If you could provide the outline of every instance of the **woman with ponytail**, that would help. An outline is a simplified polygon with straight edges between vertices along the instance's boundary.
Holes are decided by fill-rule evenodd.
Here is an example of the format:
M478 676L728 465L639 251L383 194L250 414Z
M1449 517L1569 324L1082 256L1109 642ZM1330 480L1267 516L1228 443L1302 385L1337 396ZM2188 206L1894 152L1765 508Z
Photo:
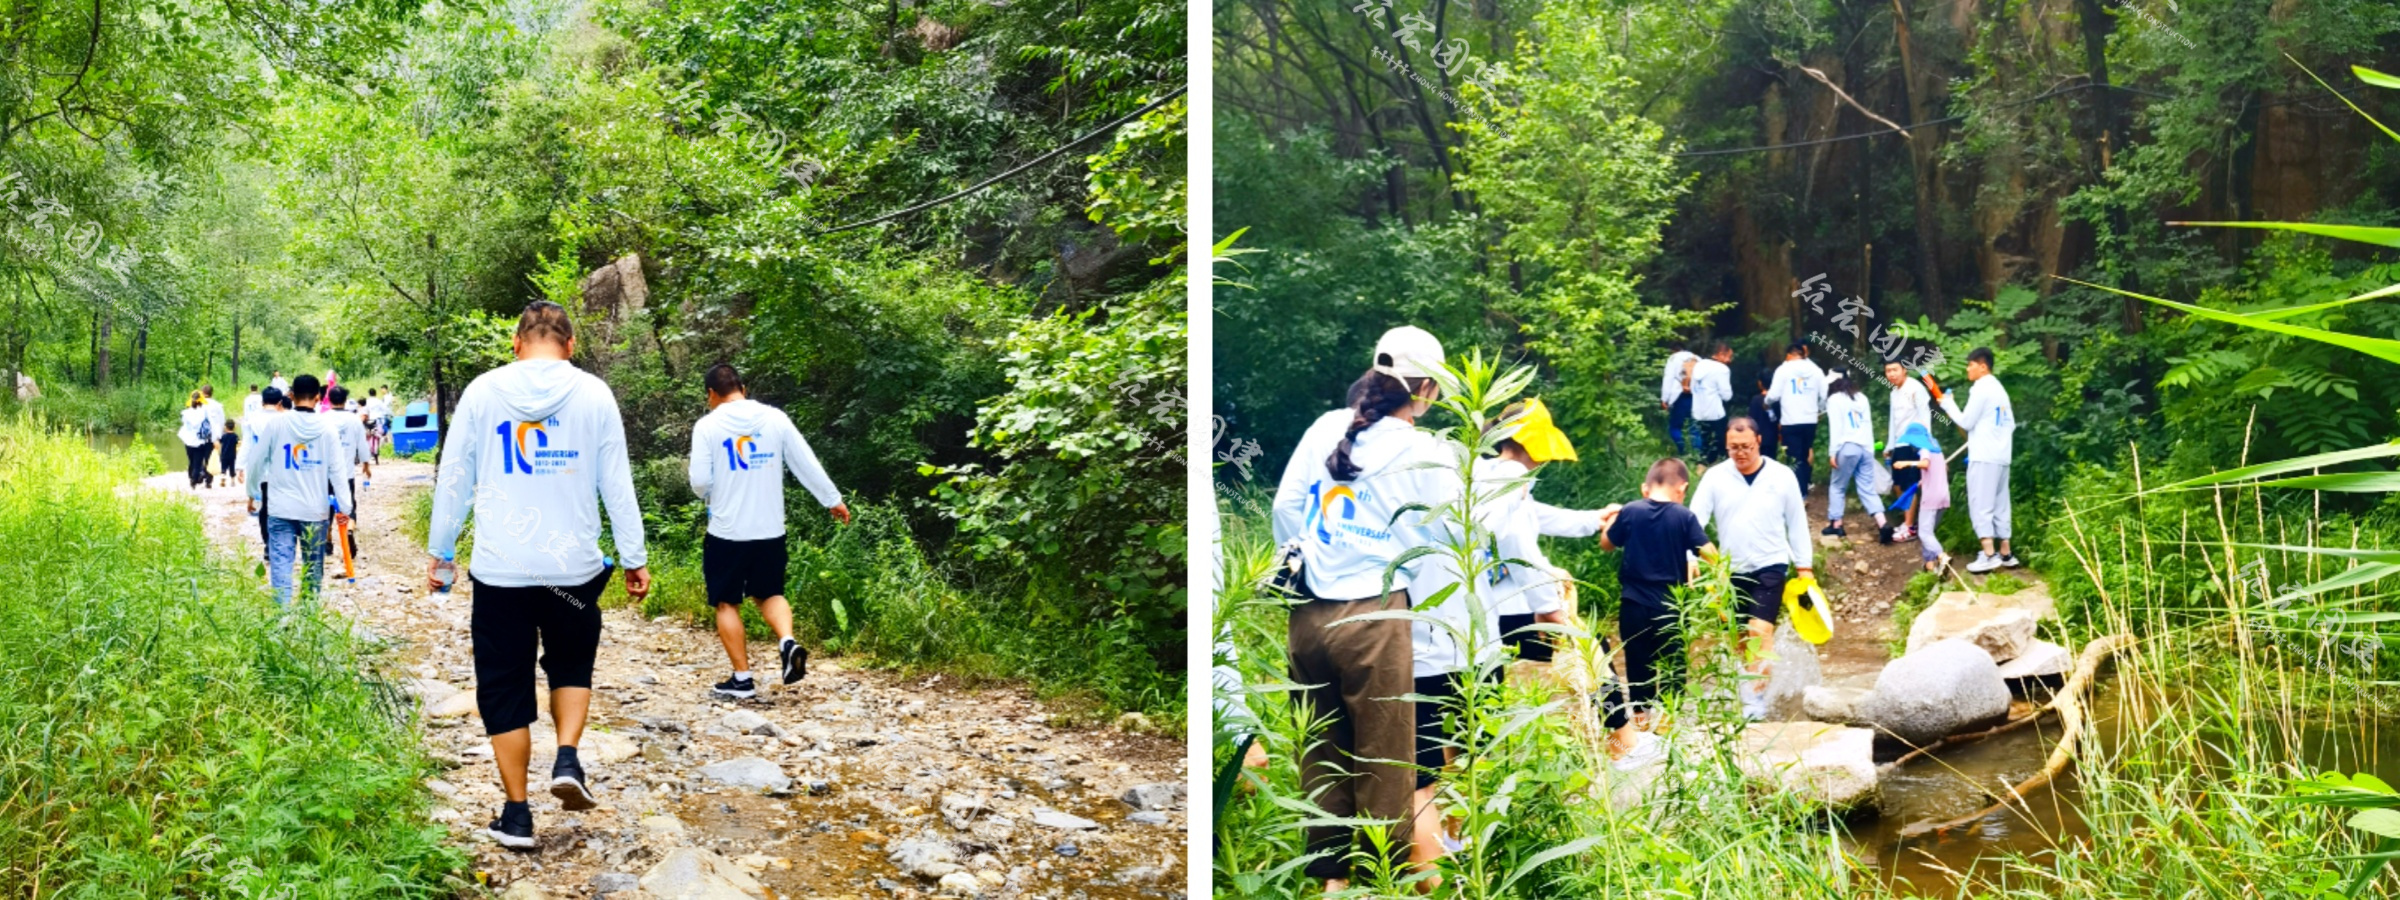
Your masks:
M1406 326L1389 331L1377 342L1373 364L1348 391L1349 406L1323 414L1304 434L1282 477L1272 512L1277 543L1298 548L1303 598L1291 610L1288 634L1290 672L1308 716L1328 723L1324 736L1301 759L1305 791L1333 818L1367 817L1392 821L1389 844L1398 864L1409 854L1415 773L1406 762L1416 757L1415 704L1405 698L1413 690L1411 623L1401 618L1354 619L1369 614L1410 609L1409 585L1419 561L1393 566L1409 550L1439 543L1446 532L1428 513L1411 505L1437 508L1459 495L1456 460L1439 439L1413 425L1440 392L1431 377L1445 358L1439 341L1421 329ZM1347 826L1309 828L1306 850L1323 853L1305 871L1337 890L1347 886L1353 846L1369 847Z

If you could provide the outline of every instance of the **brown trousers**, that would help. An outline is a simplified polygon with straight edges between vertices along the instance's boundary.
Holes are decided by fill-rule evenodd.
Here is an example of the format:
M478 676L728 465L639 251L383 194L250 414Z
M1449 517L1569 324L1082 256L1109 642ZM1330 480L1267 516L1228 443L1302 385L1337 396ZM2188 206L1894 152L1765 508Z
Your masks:
M1395 591L1382 597L1348 602L1315 600L1291 609L1288 634L1290 675L1294 683L1305 686L1298 696L1307 715L1326 724L1323 736L1309 745L1302 758L1303 788L1329 817L1369 817L1392 821L1390 848L1395 864L1407 860L1411 830L1407 821L1416 782L1414 704L1402 698L1414 690L1410 623L1403 619L1344 622L1357 615L1410 608L1406 591ZM1327 853L1307 865L1306 874L1318 878L1349 878L1355 830L1345 827L1319 827L1306 830L1307 851Z

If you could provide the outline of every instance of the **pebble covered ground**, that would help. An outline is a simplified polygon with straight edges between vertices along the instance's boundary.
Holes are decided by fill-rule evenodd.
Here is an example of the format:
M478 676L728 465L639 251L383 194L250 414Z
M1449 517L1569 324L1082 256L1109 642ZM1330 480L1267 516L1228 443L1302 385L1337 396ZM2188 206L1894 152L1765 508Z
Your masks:
M1020 687L964 687L938 674L905 677L849 659L815 657L803 682L780 686L769 644L751 646L760 696L739 703L714 699L708 690L729 668L715 634L627 609L608 610L595 676L591 721L579 751L602 805L574 814L538 789L531 795L540 846L532 852L508 851L480 837L503 800L488 741L474 712L468 588L430 595L423 584L424 553L399 530L410 494L431 488L432 466L397 460L380 465L362 494L357 579L329 578L323 605L390 649L376 665L421 702L420 732L431 755L453 766L427 786L442 799L433 813L473 855L477 877L512 899L605 897L627 900L682 898L1184 898L1187 815L1181 743L1152 734L1055 724L1051 713ZM198 499L212 540L245 560L259 558L261 543L238 486L191 491L176 473L151 478L147 486ZM543 694L543 719L533 727L535 782L544 781L557 744Z

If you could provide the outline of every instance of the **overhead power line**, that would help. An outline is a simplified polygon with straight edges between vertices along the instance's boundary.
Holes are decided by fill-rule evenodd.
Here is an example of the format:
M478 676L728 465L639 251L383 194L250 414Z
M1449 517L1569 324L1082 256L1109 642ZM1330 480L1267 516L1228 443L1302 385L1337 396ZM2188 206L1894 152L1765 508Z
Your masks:
M1935 125L1964 121L1966 115L1952 115L1894 128L1781 144L1685 151L1670 154L1678 158L1717 156L1795 149L1901 133ZM2155 98L2175 99L2173 95L2115 84L2088 82L2051 90L2020 100L1996 104L1992 109L2004 109L2027 105L2054 97L2089 89L2102 88ZM2301 102L2298 97L2260 103L2261 108Z
M1188 86L1179 85L1160 98L1126 115L1101 126L1040 156L960 191L912 206L859 221L820 231L817 235L827 235L874 225L900 218L940 206L974 194L1031 169L1157 109L1186 92Z

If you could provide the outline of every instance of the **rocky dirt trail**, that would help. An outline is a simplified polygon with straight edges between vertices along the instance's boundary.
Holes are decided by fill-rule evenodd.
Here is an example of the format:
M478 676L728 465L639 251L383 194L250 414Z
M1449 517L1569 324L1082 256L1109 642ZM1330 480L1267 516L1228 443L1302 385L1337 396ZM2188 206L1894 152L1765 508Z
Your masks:
M448 595L425 592L422 550L399 529L413 495L430 489L434 472L428 464L387 460L362 494L358 578L346 582L332 561L323 606L390 649L376 665L422 702L417 726L430 753L453 768L427 785L443 799L433 814L474 857L478 878L511 900L599 897L633 900L776 898L1184 898L1187 816L1181 744L1158 736L1059 725L1023 688L963 688L938 675L906 678L838 658L814 657L806 680L788 687L762 669L759 697L738 703L712 699L707 686L724 677L727 662L714 634L624 608L607 611L582 757L602 805L572 814L539 789L533 792L539 850L510 852L480 837L503 798L474 705L467 585ZM199 502L212 540L245 561L260 559L262 544L238 486L190 492L177 472L144 483ZM544 692L543 719L534 726L534 773L545 777L556 747ZM775 658L770 645L753 643L753 665Z

